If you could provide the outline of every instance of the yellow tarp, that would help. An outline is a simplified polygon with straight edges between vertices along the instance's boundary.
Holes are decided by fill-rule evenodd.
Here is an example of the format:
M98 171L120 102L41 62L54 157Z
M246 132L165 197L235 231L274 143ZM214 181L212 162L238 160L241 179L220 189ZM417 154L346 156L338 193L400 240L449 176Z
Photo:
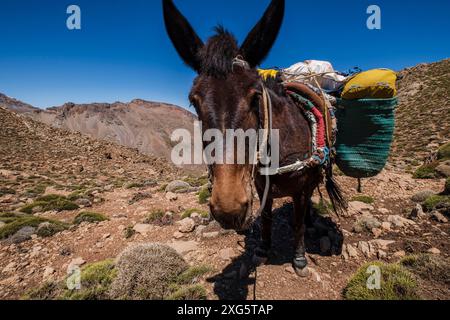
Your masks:
M267 80L269 78L276 78L278 74L278 71L273 69L258 69L258 71L259 75L264 79L262 80Z
M387 99L396 97L397 93L396 84L397 76L394 71L387 69L377 69L357 74L349 80L345 86L342 94L342 98L347 100L366 99L374 98L375 99Z

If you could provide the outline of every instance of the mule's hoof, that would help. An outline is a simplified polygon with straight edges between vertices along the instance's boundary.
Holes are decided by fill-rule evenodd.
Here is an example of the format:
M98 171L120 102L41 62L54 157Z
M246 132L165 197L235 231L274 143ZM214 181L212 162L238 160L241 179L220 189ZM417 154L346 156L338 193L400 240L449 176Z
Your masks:
M306 257L302 256L304 257L301 257L295 258L293 264L295 269L299 269L301 270L306 268L308 264Z
M306 267L302 269L294 268L294 269L297 275L302 278L306 278L309 277L310 273L310 271L308 267Z

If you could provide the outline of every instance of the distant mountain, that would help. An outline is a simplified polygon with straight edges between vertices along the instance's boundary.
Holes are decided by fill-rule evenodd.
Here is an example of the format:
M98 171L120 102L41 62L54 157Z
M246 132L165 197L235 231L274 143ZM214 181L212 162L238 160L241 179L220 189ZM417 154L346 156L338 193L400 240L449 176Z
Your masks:
M141 100L134 100L129 103L116 102L112 104L104 103L80 104L67 103L62 106L42 110L3 95L3 106L15 112L23 114L33 119L60 129L81 133L97 139L113 142L124 146L138 149L141 153L169 159L173 145L170 138L175 129L186 129L193 133L193 126L196 116L182 108L172 105Z

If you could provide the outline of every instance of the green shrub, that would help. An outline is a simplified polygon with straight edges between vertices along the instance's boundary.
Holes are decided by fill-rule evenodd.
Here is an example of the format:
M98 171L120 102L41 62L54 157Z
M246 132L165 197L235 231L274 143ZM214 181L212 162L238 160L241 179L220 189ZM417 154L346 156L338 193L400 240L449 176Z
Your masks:
M95 223L104 221L109 220L107 217L102 214L93 212L86 211L78 214L75 218L73 222L73 224L78 225L82 223L82 222Z
M211 196L211 195L210 191L208 187L204 187L199 191L198 196L199 204L207 204Z
M434 164L430 164L424 165L419 168L414 172L413 177L415 179L433 179L437 178L437 174L435 170L438 164L436 163L432 163Z
M0 222L3 222L7 224L12 222L16 220L18 216L14 213L0 213Z
M313 204L313 208L318 215L324 216L329 215L333 208L332 204L325 200L326 199L322 199L318 202L320 203L315 203Z
M445 258L440 256L427 254L420 254L418 255L408 256L404 258L399 263L413 273L426 280L433 280L450 286L450 258Z
M144 187L144 184L143 183L139 183L135 182L136 183L131 183L125 186L126 189L129 189L140 188Z
M48 222L41 224L38 228L36 234L41 237L43 238L50 237L54 235L67 229L69 225L62 223L55 223Z
M14 194L17 192L13 189L7 188L0 188L0 196L2 196L8 194Z
M186 178L183 181L187 183L193 187L201 187L209 183L209 180L207 176L204 176L198 177L191 176Z
M427 211L431 211L433 210L440 205L446 204L450 204L450 196L444 195L434 195L426 199L423 205L424 207Z
M183 287L179 289L170 295L166 300L177 301L186 301L201 300L205 300L207 299L207 295L206 290L202 285L192 285L187 287Z
M376 201L371 196L363 195L357 195L359 196L354 196L351 201L358 201L367 204L372 204Z
M444 190L444 194L446 195L450 195L450 177L446 179Z
M196 282L197 278L198 278L212 271L212 268L208 266L202 265L200 266L195 266L191 267L177 277L176 282L178 284L184 285L185 284L191 284L195 282Z
M450 143L447 143L439 149L438 154L438 159L441 160L450 160Z
M136 233L136 232L133 227L134 226L129 226L124 229L124 235L126 239L128 239L135 235Z
M61 284L54 282L45 282L45 283L37 288L31 290L26 293L21 299L24 300L36 300L40 301L47 300L52 300L56 298L60 293L62 291L62 287Z
M144 221L145 224L153 224L153 223L161 221L164 216L165 216L165 212L161 210L155 210L151 212L150 212Z
M41 208L40 212L55 211L66 211L64 210L70 211L78 209L78 205L71 201L66 198L66 197L58 195L49 195L40 197L30 204L25 206L20 209L21 212L29 214L33 213L33 209L39 207Z
M113 260L107 260L87 265L81 269L81 290L70 290L66 289L61 298L68 300L105 300L109 299L109 291L112 283L118 274Z
M414 277L409 271L399 264L386 264L379 262L372 262L365 265L359 269L351 279L344 290L344 298L348 300L419 300L420 298L416 281ZM369 289L367 283L368 285L369 278L374 274L368 273L368 268L371 266L375 266L380 268L381 272L381 285L380 289Z
M61 222L53 220L41 218L33 216L20 216L13 221L0 228L0 239L5 239L15 234L16 232L25 227L32 227L37 228L41 224L47 222L53 225L57 226L61 228L65 228L68 226Z
M187 209L189 210L185 210L183 214L181 215L181 219L183 219L191 217L193 213L197 213L203 218L207 218L209 217L209 213L208 212L204 210L194 209Z

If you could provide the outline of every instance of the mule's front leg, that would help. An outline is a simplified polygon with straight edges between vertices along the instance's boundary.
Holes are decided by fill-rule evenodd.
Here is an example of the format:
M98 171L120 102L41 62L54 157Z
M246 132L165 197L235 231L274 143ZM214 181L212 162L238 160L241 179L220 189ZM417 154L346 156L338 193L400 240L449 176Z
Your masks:
M305 219L310 209L310 202L308 197L304 194L294 197L294 224L295 246L295 252L293 264L295 269L301 275L307 271L306 267L308 263L306 258L305 237L305 232L306 228Z
M254 262L259 265L267 262L272 243L272 222L273 218L272 214L273 200L274 199L268 198L261 215L261 242L255 251Z

